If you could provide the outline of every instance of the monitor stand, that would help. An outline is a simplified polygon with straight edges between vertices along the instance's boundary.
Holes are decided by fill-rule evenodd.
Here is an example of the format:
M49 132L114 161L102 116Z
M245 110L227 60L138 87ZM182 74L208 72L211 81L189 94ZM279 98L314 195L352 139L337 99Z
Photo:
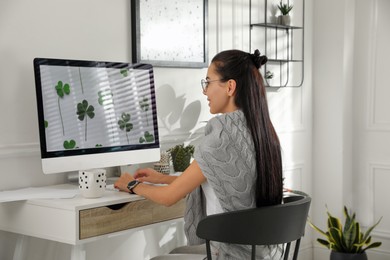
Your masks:
M109 179L112 183L111 179L116 180L121 175L122 169L119 169L119 167L110 167L106 168L103 169L106 169L107 183ZM74 184L78 184L79 176L79 171L73 171L67 173L67 179L68 183Z
M75 171L73 172L71 172L67 173L67 177L68 183L74 184L72 183L78 184L78 170L77 172Z
M116 167L106 168L107 174L107 184L112 184L124 173L128 173L133 174L138 168L145 167L150 167L152 168L154 166L147 164L137 164L133 165L128 165ZM78 171L75 171L67 173L67 179L68 183L74 184L78 184L78 181L79 175Z
M132 174L141 166L138 164L134 164L132 165L127 165L116 167L106 168L107 172L107 185L114 184L117 179L124 173L128 173ZM79 173L78 171L75 171L67 173L67 177L68 183L74 184L78 185L79 181Z
M140 165L138 164L134 164L136 165L130 165L120 166L120 175L124 174L125 173L129 173L133 175L136 170L140 168Z

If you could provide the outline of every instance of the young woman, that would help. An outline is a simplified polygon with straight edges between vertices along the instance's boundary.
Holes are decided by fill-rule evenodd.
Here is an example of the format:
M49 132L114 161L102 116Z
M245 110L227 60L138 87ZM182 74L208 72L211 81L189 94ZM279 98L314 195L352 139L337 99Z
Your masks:
M115 185L120 190L137 194L158 203L169 206L175 203L187 195L187 207L185 215L185 227L189 245L196 245L202 242L195 234L196 226L200 219L207 215L231 211L277 204L281 203L283 190L282 185L282 167L280 143L269 116L266 94L262 76L259 71L260 67L267 62L267 57L261 56L258 50L252 54L237 50L228 50L217 54L213 59L208 69L206 79L201 81L203 92L207 97L211 114L220 114L209 121L205 129L205 136L199 146L195 148L194 162L178 177L170 176L161 174L151 169L138 169L133 176L129 174L122 175ZM213 244L219 259L248 259L250 252L246 246L221 244ZM275 253L273 248L263 246L262 250L257 250L262 259ZM149 185L142 182L170 184L165 186L157 186Z

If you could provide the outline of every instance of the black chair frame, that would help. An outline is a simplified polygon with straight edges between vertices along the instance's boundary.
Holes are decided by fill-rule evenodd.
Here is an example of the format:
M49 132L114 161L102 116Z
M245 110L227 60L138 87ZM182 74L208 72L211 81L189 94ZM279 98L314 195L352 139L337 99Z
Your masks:
M217 241L225 243L248 245L252 246L251 260L255 260L256 252L256 245L274 245L287 244L284 253L284 260L288 258L291 243L296 240L295 245L293 260L297 260L301 239L304 235L306 223L311 201L310 196L293 195L284 197L282 204L244 210L223 213L208 216L199 222L197 229L197 236L206 240L207 259L212 260L210 245L210 241Z

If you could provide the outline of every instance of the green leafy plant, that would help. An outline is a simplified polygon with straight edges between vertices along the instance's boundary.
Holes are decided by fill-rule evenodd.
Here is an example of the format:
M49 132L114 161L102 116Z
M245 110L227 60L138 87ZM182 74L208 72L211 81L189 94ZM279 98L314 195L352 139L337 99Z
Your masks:
M93 119L95 115L94 111L94 107L91 105L89 105L87 100L83 100L83 101L77 104L77 112L78 118L80 121L84 121L85 118L85 142L87 139L87 118Z
M61 111L60 100L64 98L65 95L69 95L70 93L70 85L67 83L64 84L62 81L58 81L57 85L55 87L56 93L57 91L58 100L58 104L60 116L62 127L63 135L65 135L65 130L63 122L62 113Z
M128 75L128 69L121 69L120 72L123 76L123 77L127 77Z
M149 99L145 97L144 97L142 101L140 101L140 105L141 109L145 112L145 116L147 120L147 126L149 126L149 120L148 122L147 112L149 109Z
M265 74L265 78L268 79L272 79L274 77L274 73L270 71L267 71Z
M65 149L69 150L70 149L74 149L76 147L76 143L75 140L71 139L72 140L67 141L69 140L65 140L63 143L64 150Z
M347 207L344 206L345 223L343 228L340 220L330 214L329 210L327 210L328 219L327 224L328 230L324 231L319 228L315 225L309 221L310 226L327 238L325 239L318 238L317 241L322 245L334 251L344 253L350 253L355 254L364 253L366 250L378 247L383 243L379 242L375 242L371 243L371 238L370 234L374 228L378 225L382 218L381 218L364 233L361 231L359 222L356 221L356 213L350 214L349 215Z
M133 129L133 125L134 124L130 123L131 115L128 113L122 113L121 117L118 121L119 128L123 131L125 131L126 135L126 136L128 143L130 143L129 140L128 135L127 133L131 131Z
M196 148L192 145L184 146L184 144L180 144L173 147L167 150L167 151L170 155L172 160L174 170L177 172L183 172L190 164L190 160L194 153L195 149Z
M294 5L284 4L283 4L281 0L278 6L278 8L282 14L283 15L288 15L288 13L292 10L293 6Z
M111 92L107 92L99 91L98 94L98 102L101 106L111 104L113 103L113 98L112 100L113 94Z
M139 142L140 143L149 142L149 143L154 141L154 136L147 131L146 130L143 137L140 137Z

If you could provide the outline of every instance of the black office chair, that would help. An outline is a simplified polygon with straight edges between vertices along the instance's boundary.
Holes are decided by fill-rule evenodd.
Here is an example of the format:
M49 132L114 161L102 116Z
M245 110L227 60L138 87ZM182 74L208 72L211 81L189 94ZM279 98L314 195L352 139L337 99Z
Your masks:
M283 204L252 209L229 212L209 216L199 222L197 229L197 236L206 240L207 259L212 260L210 245L210 241L215 241L234 244L248 245L252 245L252 260L256 258L256 245L272 245L287 244L284 253L284 260L288 259L291 242L296 241L294 251L293 260L297 259L301 238L304 234L306 222L311 201L311 197L301 195L295 196L288 196L283 199Z

